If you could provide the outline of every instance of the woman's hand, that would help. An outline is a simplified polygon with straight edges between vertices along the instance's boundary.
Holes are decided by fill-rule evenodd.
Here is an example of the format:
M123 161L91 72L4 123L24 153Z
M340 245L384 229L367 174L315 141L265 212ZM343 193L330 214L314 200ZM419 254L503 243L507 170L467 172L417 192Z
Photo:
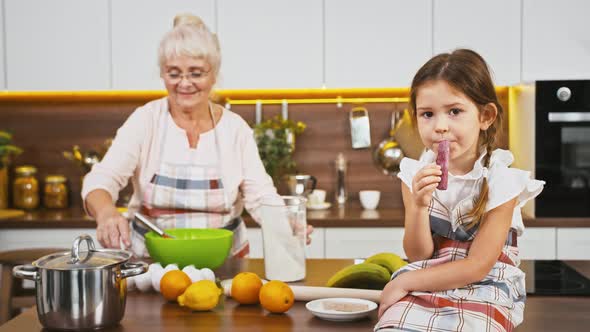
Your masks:
M120 248L120 242L122 241L125 247L130 247L130 233L128 220L119 213L116 208L107 208L99 212L96 217L97 227L97 238L101 245L106 248Z
M378 319L380 319L387 309L388 309L408 294L409 292L401 285L402 283L396 278L388 283L383 290L381 294L380 303L378 311Z
M307 225L306 234L306 244L309 245L311 244L311 236L310 236L313 232L314 229L312 225Z
M412 194L416 207L429 207L433 193L441 180L442 172L440 166L433 163L426 166L417 172L412 181Z

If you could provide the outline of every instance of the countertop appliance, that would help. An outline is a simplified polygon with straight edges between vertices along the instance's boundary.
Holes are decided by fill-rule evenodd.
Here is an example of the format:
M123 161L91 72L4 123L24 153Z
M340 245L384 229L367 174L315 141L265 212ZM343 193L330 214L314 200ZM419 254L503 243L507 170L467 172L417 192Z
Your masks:
M532 260L522 262L520 267L526 274L526 290L528 295L544 295L551 296L555 295L566 296L590 296L590 280L562 261L558 260Z
M571 80L569 81L537 81L535 89L535 160L536 178L546 181L544 191L536 198L536 217L590 217L590 80Z

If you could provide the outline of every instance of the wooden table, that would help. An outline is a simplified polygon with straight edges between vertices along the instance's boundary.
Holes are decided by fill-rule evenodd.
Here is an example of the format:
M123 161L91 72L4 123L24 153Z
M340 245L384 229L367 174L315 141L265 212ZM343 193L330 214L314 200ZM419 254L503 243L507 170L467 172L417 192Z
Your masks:
M102 331L123 331L127 332L166 331L305 331L313 330L324 331L371 331L377 321L376 312L361 321L341 323L325 321L317 318L305 309L305 302L298 302L285 314L270 314L258 305L247 306L239 305L231 299L226 299L223 304L209 312L192 312L173 303L168 303L158 294L133 291L128 293L125 315L120 325ZM517 330L518 332L533 331L581 331L590 326L590 297L563 297L529 296L526 305L524 322ZM350 259L309 259L307 263L307 277L305 281L297 284L316 286L322 286L331 275L342 267L354 263ZM42 327L38 320L35 307L27 311L0 327L0 332L16 331L20 332L41 331ZM231 277L240 271L252 271L264 276L264 269L261 259L228 261L226 265L217 271L219 276L223 278ZM577 263L574 267L590 276L590 262Z

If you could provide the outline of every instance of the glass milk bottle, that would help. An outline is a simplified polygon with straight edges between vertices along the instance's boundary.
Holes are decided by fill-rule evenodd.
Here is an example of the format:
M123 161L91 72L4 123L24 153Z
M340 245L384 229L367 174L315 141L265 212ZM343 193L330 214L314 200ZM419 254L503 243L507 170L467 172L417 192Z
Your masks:
M302 197L290 196L283 196L277 199L264 201L260 208L261 226L263 238L263 248L265 271L265 278L269 280L279 280L287 282L297 281L304 279L306 274L305 257L306 235L307 224L306 219L306 199Z

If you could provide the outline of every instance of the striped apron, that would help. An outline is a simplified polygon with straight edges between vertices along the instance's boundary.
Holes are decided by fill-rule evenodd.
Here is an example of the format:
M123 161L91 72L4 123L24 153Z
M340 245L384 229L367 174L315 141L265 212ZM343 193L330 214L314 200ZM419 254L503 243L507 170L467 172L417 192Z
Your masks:
M382 332L394 331L511 331L522 322L526 297L525 282L525 275L518 267L519 263L516 230L511 228L501 253L492 269L483 280L458 289L436 292L412 292L387 309L373 330ZM473 204L471 197L460 202L452 212L446 208L435 195L429 207L430 225L435 247L433 258L411 263L393 273L392 279L406 272L430 267L466 258L473 240L477 233L478 225L468 229L464 226L471 221L464 212L471 211Z
M160 149L160 165L157 171L145 185L142 200L141 212L151 218L161 229L182 228L223 228L233 231L233 243L230 255L234 257L247 257L249 253L249 246L245 224L239 215L243 209L239 198L235 205L230 204L224 187L225 183L221 169L221 157L218 134L216 129L217 125L212 110L213 105L209 104L209 110L214 123L214 131L217 156L217 162L209 164L198 163L188 158L185 162L173 163L164 160L169 116L163 123L163 137ZM145 246L144 234L150 231L142 224L134 220L131 224L132 228L131 236L132 250L138 257L148 257L149 255Z

